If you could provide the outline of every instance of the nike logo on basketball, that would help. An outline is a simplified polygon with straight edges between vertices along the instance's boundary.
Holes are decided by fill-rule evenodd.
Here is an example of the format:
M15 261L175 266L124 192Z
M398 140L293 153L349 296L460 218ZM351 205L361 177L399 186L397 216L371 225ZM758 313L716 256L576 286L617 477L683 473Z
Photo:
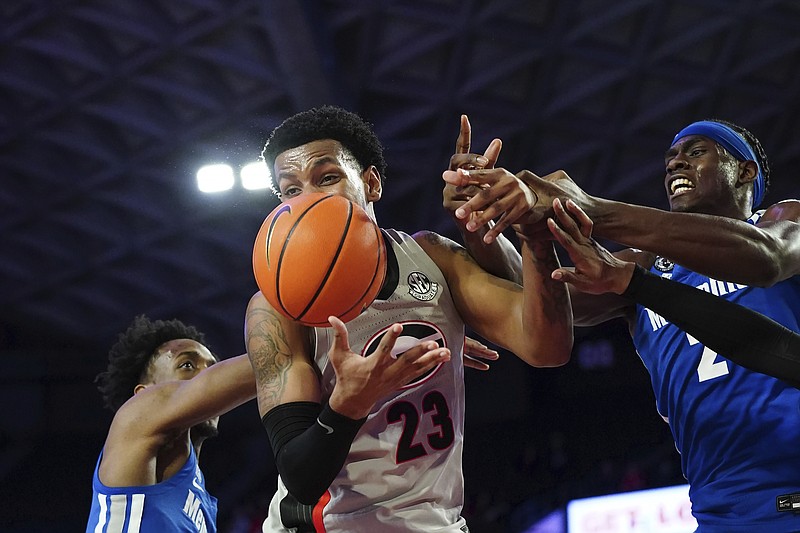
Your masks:
M317 420L317 421L320 425L322 427L326 430L326 434L331 434L335 431L334 430L331 426L329 426L323 423L318 419Z

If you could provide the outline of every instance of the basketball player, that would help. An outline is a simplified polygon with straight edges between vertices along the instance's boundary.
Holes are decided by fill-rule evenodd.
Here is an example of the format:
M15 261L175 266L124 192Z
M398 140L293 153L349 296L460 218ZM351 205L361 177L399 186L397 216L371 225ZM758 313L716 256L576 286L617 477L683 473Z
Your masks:
M549 277L557 262L552 242L526 240L526 228L521 226L524 287L487 274L455 243L427 231L410 236L399 231L383 230L389 258L387 281L371 307L346 325L332 316L329 328L307 328L274 311L259 292L249 301L246 322L246 346L256 375L258 406L273 449L280 477L262 529L266 532L429 532L452 533L469 531L461 513L463 501L462 450L464 409L463 350L465 323L489 340L536 366L558 366L567 360L572 346L572 326L567 289ZM380 143L368 123L353 113L328 106L293 115L272 132L262 153L282 199L318 191L344 195L374 216L373 204L381 198L385 164Z
M594 221L593 233L632 248L616 253L620 259L633 262L657 275L706 291L765 315L797 333L800 325L800 202L788 199L757 212L768 186L769 164L760 143L748 130L726 122L716 120L695 122L677 133L665 155L666 174L664 183L670 204L670 212L600 198L586 194L562 170L542 178L524 170L515 176L502 169L447 170L443 179L455 187L474 185L484 188L455 211L468 232L482 226L501 212L518 218L520 212L527 212L529 224L552 216L554 199L571 200ZM669 422L690 488L692 511L702 532L773 532L800 531L800 516L794 513L800 497L800 415L800 392L781 381L724 360L714 350L661 315L616 293L594 295L572 290L571 294L576 325L593 325L615 317L628 319L634 343L651 376L659 413ZM510 222L502 217L495 226L486 229L483 243L505 243L494 239ZM476 154L455 154L451 166L475 165ZM512 194L522 183L537 196L536 202L526 203L527 195Z
M680 328L707 347L739 365L783 380L800 389L800 335L763 315L702 290L649 272L635 263L619 259L587 235L591 235L592 221L580 208L569 199L564 206L557 198L553 205L557 223L551 220L548 225L555 238L568 252L575 267L563 267L553 272L553 278L570 284L582 292L593 294L616 293L649 309Z
M247 356L242 355L219 362L204 344L203 333L177 320L151 322L146 316L138 316L110 350L108 369L96 378L106 405L115 413L93 476L93 497L86 533L137 532L216 532L217 500L207 492L198 459L203 441L217 434L218 416L255 397L253 372Z

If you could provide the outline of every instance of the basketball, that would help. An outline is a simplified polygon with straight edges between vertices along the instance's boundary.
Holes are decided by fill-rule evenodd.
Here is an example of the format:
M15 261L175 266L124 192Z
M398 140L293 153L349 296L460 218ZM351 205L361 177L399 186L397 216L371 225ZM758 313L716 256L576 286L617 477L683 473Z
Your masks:
M272 307L287 317L308 326L329 327L328 317L332 315L346 322L356 317L374 301L385 279L387 260L385 245L381 231L364 209L342 196L322 193L309 193L290 198L276 207L265 219L257 235L253 251L253 268L257 285Z

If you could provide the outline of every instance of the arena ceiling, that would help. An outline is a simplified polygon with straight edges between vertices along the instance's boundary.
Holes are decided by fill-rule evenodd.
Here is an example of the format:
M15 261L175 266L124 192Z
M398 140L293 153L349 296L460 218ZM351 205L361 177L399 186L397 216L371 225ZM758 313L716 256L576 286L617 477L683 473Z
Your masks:
M0 3L0 236L0 342L6 386L95 374L102 366L107 348L135 314L180 318L204 328L213 347L226 356L242 352L242 313L255 287L249 261L257 227L275 203L268 193L240 189L210 196L196 191L195 170L206 162L226 162L236 167L255 159L270 130L291 113L328 102L354 110L373 122L386 147L389 166L385 194L376 211L383 226L412 231L426 227L454 237L452 224L441 209L441 173L452 153L461 112L470 115L476 145L482 149L495 136L505 141L500 163L512 170L528 168L540 174L563 168L591 194L664 208L663 154L675 131L690 121L710 117L726 118L750 128L761 140L771 158L774 183L766 201L800 196L796 170L800 164L800 4L793 0L530 0L310 1L231 0L9 0Z
M479 148L495 136L505 140L501 163L511 169L529 168L542 174L563 167L590 193L662 207L661 163L666 144L681 125L696 118L725 117L747 126L759 136L772 157L775 178L770 200L798 194L797 178L791 170L800 158L797 98L800 94L800 5L792 1L491 1L328 1L188 0L4 1L0 66L0 171L5 185L0 192L2 239L0 307L8 338L31 337L43 342L58 335L101 350L136 312L160 317L179 316L200 323L226 348L240 345L243 308L254 287L248 258L256 229L275 201L266 193L240 190L211 196L197 192L193 174L203 162L227 162L235 166L254 160L270 129L291 113L319 104L336 103L371 119L386 146L389 168L386 194L378 209L382 225L410 230L430 228L452 235L452 225L441 210L440 175L453 148L460 113L470 114Z

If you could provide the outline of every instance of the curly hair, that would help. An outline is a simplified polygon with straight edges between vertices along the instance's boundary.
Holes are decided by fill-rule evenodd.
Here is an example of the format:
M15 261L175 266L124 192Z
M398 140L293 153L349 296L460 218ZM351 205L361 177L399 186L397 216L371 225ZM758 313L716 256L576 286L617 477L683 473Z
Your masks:
M338 107L328 105L310 109L293 115L284 121L272 131L261 153L262 157L270 171L272 188L275 193L280 195L275 177L272 176L275 160L282 152L317 140L330 139L338 141L355 159L361 167L362 171L370 166L375 166L382 179L385 179L386 165L382 145L373 130L371 124L356 114Z
M144 315L138 315L124 333L119 334L118 340L111 348L108 355L108 370L97 375L95 382L103 396L104 406L115 412L133 395L134 388L141 382L158 348L167 342L176 339L192 339L206 346L204 334L192 326L187 325L176 319L164 321L160 320L152 321Z
M722 119L711 118L707 120L719 123L732 129L741 135L753 150L756 155L758 164L764 178L764 195L765 197L769 189L770 179L770 171L769 162L766 153L759 140L748 130L736 124Z

